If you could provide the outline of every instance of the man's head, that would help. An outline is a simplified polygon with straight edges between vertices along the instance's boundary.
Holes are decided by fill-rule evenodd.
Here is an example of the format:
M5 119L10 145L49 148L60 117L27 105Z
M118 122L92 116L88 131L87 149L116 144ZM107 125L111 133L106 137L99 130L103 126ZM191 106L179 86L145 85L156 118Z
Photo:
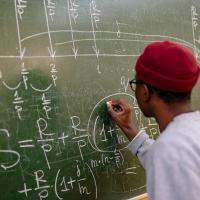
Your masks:
M144 83L143 88L143 94L145 94L145 88L147 91L147 93L155 94L167 104L179 103L190 100L190 94L198 79L200 74L200 69L195 58L191 52L186 48L180 45L173 42L167 41L162 42L155 42L147 46L144 51L137 60L135 70L136 68L136 79ZM141 97L136 92L136 96L139 101L137 102L139 103ZM145 98L145 96L142 97Z
M162 42L155 42L147 46L144 51L140 56L137 61L136 66L136 70L137 78L152 86L165 91L178 92L191 92L198 79L200 73L200 69L195 58L191 52L186 48L180 45L173 42L167 41Z

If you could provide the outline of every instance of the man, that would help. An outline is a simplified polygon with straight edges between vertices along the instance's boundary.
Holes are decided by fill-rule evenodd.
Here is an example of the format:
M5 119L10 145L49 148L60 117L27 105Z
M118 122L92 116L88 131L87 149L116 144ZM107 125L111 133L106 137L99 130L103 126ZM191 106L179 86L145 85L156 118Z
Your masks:
M161 134L156 141L150 139L144 130L139 131L131 125L131 106L126 103L123 99L115 100L108 102L108 111L115 122L125 134L131 142L128 146L131 152L137 156L146 171L147 185L147 191L149 200L200 200L200 112L192 110L190 98L192 89L196 84L200 74L200 70L192 53L184 47L173 42L167 41L162 42L156 42L147 46L136 62L136 76L135 80L130 81L131 86L135 91L135 95L139 106L144 115L148 117L154 117L158 123Z

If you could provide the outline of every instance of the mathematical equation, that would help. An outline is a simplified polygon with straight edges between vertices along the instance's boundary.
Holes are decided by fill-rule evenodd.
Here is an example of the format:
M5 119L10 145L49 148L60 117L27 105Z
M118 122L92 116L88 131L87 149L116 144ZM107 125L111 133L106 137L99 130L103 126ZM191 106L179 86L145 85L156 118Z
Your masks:
M37 191L39 199L46 199L49 195L49 190L51 190L52 189L58 199L63 200L62 193L65 193L70 192L74 190L76 191L78 189L80 195L90 195L94 191L89 189L86 183L85 182L89 179L90 181L92 178L95 186L95 195L97 200L97 185L96 180L92 171L89 165L85 164L85 167L87 167L89 172L91 173L90 176L84 176L85 172L84 174L79 167L78 163L77 165L77 169L76 174L75 172L76 177L69 176L67 177L63 175L61 175L61 170L59 169L56 174L55 180L53 183L53 185L49 185L47 179L45 178L45 174L43 170L38 170L33 173L33 178L35 182L36 187L32 188L28 187L27 183L25 182L21 191L20 189L17 193L24 194L27 198L30 197L31 191Z
M9 85L5 80L1 82L4 87L11 95L12 108L15 113L15 118L18 122L22 123L26 122L27 117L23 110L28 109L23 105L28 99L22 96L27 92L31 90L31 94L36 93L37 99L34 103L37 108L36 110L31 110L32 114L34 112L39 115L36 120L31 122L36 129L31 131L31 135L18 140L14 148L0 149L0 155L4 158L0 164L0 168L5 173L13 170L17 170L20 166L23 168L25 156L33 162L35 157L31 157L33 149L39 154L44 156L39 158L43 160L43 168L35 169L32 175L35 186L29 184L30 178L21 183L21 188L17 192L28 199L35 191L40 199L44 199L48 198L50 193L54 193L58 199L63 199L63 195L78 191L79 196L94 196L97 200L99 188L95 172L104 169L104 171L111 169L112 173L107 172L109 177L121 170L121 174L136 176L140 166L134 165L129 165L126 161L124 154L125 148L128 143L124 136L117 127L109 126L104 123L97 112L103 101L116 97L120 95L131 98L129 100L133 102L134 114L140 128L149 129L153 139L158 135L158 129L157 125L153 119L149 119L147 126L143 125L142 115L134 97L127 93L119 93L107 96L98 102L92 110L88 122L87 127L83 126L81 118L75 115L70 116L69 121L70 131L65 129L51 130L51 124L55 117L54 99L50 95L56 86L55 78L51 78L52 67L49 71L51 83L47 88L40 88L35 86L28 77L29 72L24 70L24 64L21 76L21 81L14 87ZM45 179L51 171L55 173L55 165L62 163L68 163L68 159L70 159L71 166L77 170L67 176L61 175L63 169L57 169L54 181ZM6 129L0 129L0 137L12 142L12 136L16 134ZM71 149L66 158L61 158L64 154L65 150L69 148L69 143L73 143ZM89 152L98 152L98 158L88 158ZM94 183L92 187L87 185L92 179ZM4 161L8 156L10 159L8 164ZM78 176L73 176L75 174Z
M169 39L193 49L197 60L200 55L200 34L199 7L192 5L187 12L192 14L189 18L190 32L192 27L192 43L173 35L145 34L137 31L131 32L135 22L124 20L117 15L105 22L109 14L105 11L112 13L112 7L117 6L117 11L121 10L119 5L112 2L112 6L104 2L106 6L96 0L83 1L73 0L39 0L35 1L27 0L13 0L6 12L12 12L13 20L16 27L12 29L15 42L6 54L1 53L0 58L3 63L0 67L0 88L2 92L2 100L0 104L2 110L0 122L0 164L1 184L8 183L10 178L16 177L18 183L10 183L9 189L3 188L7 193L3 198L12 190L19 199L32 199L36 200L53 199L71 199L75 194L78 199L102 199L105 190L114 193L131 194L144 192L145 188L144 174L138 162L126 149L128 142L126 138L116 126L109 122L104 121L99 111L105 102L122 97L130 103L133 109L134 125L141 129L145 129L154 140L159 135L158 126L154 119L148 119L144 118L133 93L130 92L129 81L135 73L133 67L134 59L141 53L137 50L149 42ZM2 23L2 28L1 32L7 30L10 21L6 25ZM122 0L120 5L126 4ZM8 33L3 32L2 36ZM107 10L107 5L111 7Z

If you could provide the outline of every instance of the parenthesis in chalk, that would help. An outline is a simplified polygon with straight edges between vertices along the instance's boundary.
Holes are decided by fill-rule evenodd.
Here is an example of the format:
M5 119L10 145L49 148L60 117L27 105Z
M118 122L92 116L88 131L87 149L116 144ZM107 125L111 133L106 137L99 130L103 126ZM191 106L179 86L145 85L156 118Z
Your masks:
M59 169L56 175L54 186L55 192L56 195L59 200L60 200L64 199L62 198L58 195L57 184L60 171L60 169Z
M98 197L98 190L96 180L93 172L90 167L86 162L85 164L88 168L93 178L95 187L95 199L99 198Z

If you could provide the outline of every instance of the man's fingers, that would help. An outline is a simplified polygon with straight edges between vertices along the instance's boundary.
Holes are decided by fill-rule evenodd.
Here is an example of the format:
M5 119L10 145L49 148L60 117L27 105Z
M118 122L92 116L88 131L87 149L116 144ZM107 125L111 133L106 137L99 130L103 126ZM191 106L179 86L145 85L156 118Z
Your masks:
M114 118L119 114L120 114L124 111L122 107L118 104L112 104L112 102L107 102L108 111L112 118Z
M120 105L121 106L125 104L125 101L122 99L119 99L115 100L109 101L110 104L114 106Z
M107 107L110 114L113 112L114 112L113 107L111 103L111 101L109 102L107 102Z
M107 102L108 113L109 113L113 118L115 114L116 116L116 111L114 109L112 104L110 103L112 102Z
M123 99L116 99L118 100L113 100L108 102L110 106L111 108L112 106L112 109L116 112L120 112L125 111L132 110L131 106Z

